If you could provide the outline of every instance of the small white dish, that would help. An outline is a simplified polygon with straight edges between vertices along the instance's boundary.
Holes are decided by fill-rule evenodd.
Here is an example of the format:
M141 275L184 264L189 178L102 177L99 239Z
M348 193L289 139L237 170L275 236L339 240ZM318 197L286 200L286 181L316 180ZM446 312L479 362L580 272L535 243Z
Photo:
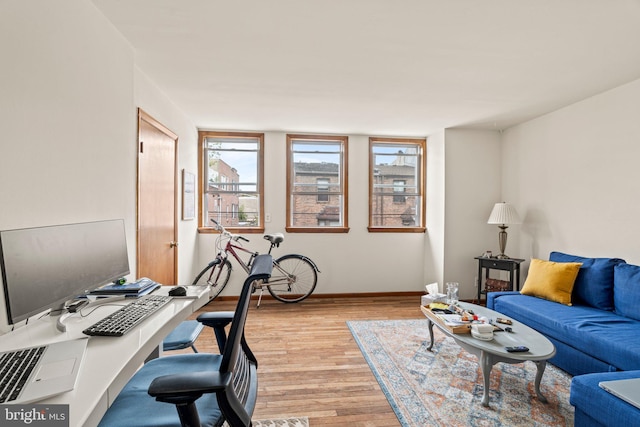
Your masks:
M491 341L493 338L493 326L488 324L472 324L471 329L471 334L474 338L485 341Z
M489 341L493 340L493 333L481 333L477 332L472 329L471 332L472 337L483 341Z

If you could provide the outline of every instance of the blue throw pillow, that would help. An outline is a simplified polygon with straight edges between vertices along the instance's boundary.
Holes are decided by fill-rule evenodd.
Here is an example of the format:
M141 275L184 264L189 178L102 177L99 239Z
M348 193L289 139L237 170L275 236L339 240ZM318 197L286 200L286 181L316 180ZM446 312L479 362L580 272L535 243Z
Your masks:
M640 266L628 264L620 264L615 267L614 278L614 294L615 312L619 315L637 320L640 320Z
M597 308L608 311L614 311L614 266L621 264L625 264L624 260L616 258L588 258L554 251L550 253L549 261L558 262L581 262L582 264L575 282L573 290L573 294L574 304L588 305Z

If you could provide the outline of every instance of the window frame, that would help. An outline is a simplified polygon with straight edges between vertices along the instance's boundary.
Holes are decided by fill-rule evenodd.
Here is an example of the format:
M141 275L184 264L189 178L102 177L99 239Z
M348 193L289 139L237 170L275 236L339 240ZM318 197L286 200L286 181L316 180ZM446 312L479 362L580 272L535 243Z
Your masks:
M286 177L286 224L285 231L295 233L346 233L349 231L348 220L348 136L334 135L317 135L295 134L286 134L287 148ZM306 227L296 226L292 224L293 182L294 177L293 170L293 145L294 141L301 141L311 143L315 141L319 143L328 142L339 143L341 148L340 159L339 183L341 190L338 194L342 196L341 210L342 220L342 226L321 226L319 225ZM325 205L329 202L318 202L317 197L315 202Z
M264 214L264 133L245 132L208 131L198 130L198 170L200 175L198 181L198 192L199 196L198 209L198 233L219 233L212 225L203 224L204 218L205 192L207 175L206 164L204 157L206 151L205 148L207 138L216 138L239 139L256 138L258 145L256 172L257 186L257 192L259 200L258 212L258 225L249 227L224 227L228 232L239 234L253 234L264 233L265 229ZM225 185L236 188L239 184L232 181ZM238 216L239 214L239 205L238 207Z
M426 138L399 138L369 137L369 195L368 232L423 233L426 231L426 167ZM413 145L417 146L420 153L419 158L417 163L420 168L417 178L420 181L415 185L420 198L420 215L416 215L419 219L420 223L415 226L387 226L373 225L374 194L375 176L374 178L375 166L375 161L374 148L379 145L396 145L400 146ZM401 196L405 198L409 197L405 193L401 194L395 194L395 185L394 190L389 196L394 204L395 198Z

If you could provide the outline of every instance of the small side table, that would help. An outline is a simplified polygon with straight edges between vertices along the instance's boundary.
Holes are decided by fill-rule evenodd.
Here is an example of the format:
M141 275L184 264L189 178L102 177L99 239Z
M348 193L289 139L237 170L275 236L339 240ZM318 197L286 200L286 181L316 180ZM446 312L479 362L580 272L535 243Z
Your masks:
M520 290L520 264L525 261L524 259L510 258L492 258L479 256L474 258L478 261L478 281L477 300L479 305L480 303L481 294L487 292L484 289L484 283L489 276L490 270L494 270L509 271L509 281L511 290ZM483 269L485 269L484 280L483 279Z

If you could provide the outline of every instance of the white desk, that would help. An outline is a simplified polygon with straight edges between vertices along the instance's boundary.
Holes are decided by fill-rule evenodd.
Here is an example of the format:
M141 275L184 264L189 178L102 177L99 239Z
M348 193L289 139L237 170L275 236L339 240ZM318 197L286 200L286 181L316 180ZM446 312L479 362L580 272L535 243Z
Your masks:
M127 382L150 354L156 350L166 336L181 322L202 306L209 301L208 287L193 287L188 288L190 297L177 297L122 337L90 337L75 388L71 391L34 403L69 404L71 427L82 426L91 427L97 425L107 409ZM68 331L63 334L56 329L56 318L47 316L40 319L32 318L28 325L0 337L0 351L86 337L81 331L126 304L128 300L121 300L108 305L99 305L82 311L83 315L92 312L85 317L75 315L64 320ZM170 287L162 287L155 294L166 295Z

